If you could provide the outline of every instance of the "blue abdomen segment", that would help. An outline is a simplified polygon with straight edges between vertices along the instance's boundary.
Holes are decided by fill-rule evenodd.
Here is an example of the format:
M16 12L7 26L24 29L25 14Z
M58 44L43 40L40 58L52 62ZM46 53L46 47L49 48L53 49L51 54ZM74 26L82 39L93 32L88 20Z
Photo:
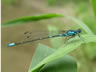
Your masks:
M17 44L15 43L12 43L8 44L8 47L15 46Z

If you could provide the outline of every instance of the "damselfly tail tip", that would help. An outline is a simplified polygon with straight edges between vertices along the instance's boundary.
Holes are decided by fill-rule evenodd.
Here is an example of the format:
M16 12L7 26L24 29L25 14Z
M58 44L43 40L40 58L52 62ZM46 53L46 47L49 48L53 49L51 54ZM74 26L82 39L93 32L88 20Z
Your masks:
M16 45L16 43L12 43L8 44L8 47L11 47Z

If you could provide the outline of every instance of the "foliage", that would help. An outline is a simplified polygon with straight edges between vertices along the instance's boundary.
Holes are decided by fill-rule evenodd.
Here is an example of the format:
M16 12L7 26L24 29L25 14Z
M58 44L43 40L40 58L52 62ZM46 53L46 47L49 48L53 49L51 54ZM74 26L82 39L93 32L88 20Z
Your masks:
M95 16L96 16L96 0L91 0L92 2L93 11Z
M73 3L77 5L83 2L87 2L86 3L90 0L47 0L49 6L62 6L66 5L70 3Z
M42 67L42 66L44 67L40 69L39 68L35 69L37 70L31 71L32 69L33 68L41 62L43 62L41 61L50 55L56 52L58 50L51 48L50 48L44 45L40 44L39 44L34 55L32 59L32 64L30 66L29 72L38 72L38 71L43 72L61 72L59 71L63 72L61 71L72 72L77 72L77 66L76 62L73 57L66 55L68 56L64 56L59 59L57 59L54 61L50 62L46 64L47 63L43 63L45 64L40 66Z
M19 1L15 0L2 0L2 4L3 3L10 5L14 5Z
M96 33L96 17L95 15L94 17L90 11L90 7L88 3L84 2L81 3L80 2L76 8L75 6L76 10L76 16L80 18L91 30L95 35ZM96 52L95 47L96 47L95 43L88 43L84 49L83 50L84 54L86 55L88 59L92 60L96 59L96 55L95 50ZM96 0L90 0L94 3L92 3L93 10L94 16L95 14L95 10L94 12L96 5L95 7L96 3L95 5L96 1L95 3ZM86 29L86 28L85 27L85 29Z
M58 68L58 71L62 70L68 72L73 72L71 71L76 72L77 70L77 68L76 63L72 57L66 57L68 58L64 57L64 59L63 56L64 56L76 49L80 47L81 45L86 43L86 44L90 42L96 42L96 35L92 34L94 33L88 28L90 27L86 27L88 26L82 22L83 21L77 19L73 17L67 17L65 18L71 19L83 29L84 29L87 34L83 35L80 35L84 38L84 42L82 41L77 37L73 38L75 39L70 39L67 44L65 44L58 48L57 50L53 51L53 48L52 50L47 47L48 46L39 45L39 46L36 51L32 60L32 63L30 67L29 72L39 72L37 71L42 72L46 70L50 70L49 71L51 70L50 67L51 66L54 68L52 69L54 72L55 68L55 67L59 67L59 64L57 63L60 59L60 64L62 64L63 60L62 62L62 58L64 61L65 62L68 60L67 64L73 66L74 67L67 66L69 67L64 66L67 65L64 63L62 66L63 66L61 70L61 68ZM20 18L10 21L5 24L4 23L4 27L8 27L8 25L13 26L11 25L19 24L21 22L23 24L26 22L38 21L40 20L53 18L60 17L65 17L65 16L61 14L57 14L51 13L53 14L46 14L38 16L29 16ZM54 65L55 62L57 66ZM67 69L64 68L66 67ZM45 54L42 54L43 53Z
M60 47L57 51L47 57L44 58L46 59L44 59L38 64L34 67L29 69L31 70L28 72L38 72L41 68L41 67L50 62L58 59L69 53L75 49L79 47L77 46L81 46L80 45L85 43L81 41L77 38L73 39L68 42L68 45L64 45ZM91 42L96 42L96 36L95 35L89 36L91 35L83 35L84 38L86 43ZM37 60L36 58L35 61ZM95 39L92 39L93 38ZM33 59L34 59L34 58L33 57Z

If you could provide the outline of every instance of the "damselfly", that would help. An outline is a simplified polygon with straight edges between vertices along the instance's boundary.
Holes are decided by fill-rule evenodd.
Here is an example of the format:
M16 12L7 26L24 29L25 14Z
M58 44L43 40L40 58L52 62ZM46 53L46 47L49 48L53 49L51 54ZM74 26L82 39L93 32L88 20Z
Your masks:
M62 37L66 37L66 40L67 40L76 36L77 35L80 37L79 33L80 34L81 33L81 29L76 29L78 30L67 30L65 33L61 34L54 35L50 36L42 37L39 38L26 41L19 42L15 43L12 43L8 44L8 48L9 47L17 45L23 44L36 41L41 40L43 40L49 38ZM67 39L68 36L70 38ZM27 33L27 32L26 31L26 33Z

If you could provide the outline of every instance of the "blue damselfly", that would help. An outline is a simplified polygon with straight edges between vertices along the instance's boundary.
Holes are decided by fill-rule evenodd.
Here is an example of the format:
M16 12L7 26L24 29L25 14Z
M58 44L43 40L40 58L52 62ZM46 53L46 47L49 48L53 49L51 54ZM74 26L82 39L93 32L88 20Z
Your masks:
M76 29L78 30L69 30L65 31L65 33L54 35L51 36L50 34L50 36L42 37L35 39L25 41L19 42L16 43L16 42L8 44L8 48L9 47L13 46L27 43L36 41L41 40L48 39L49 38L62 37L66 37L66 41L67 40L74 37L77 35L80 37L79 33L80 34L81 33L81 29ZM29 32L26 32L23 34L27 34ZM69 38L67 39L67 37L71 37ZM26 37L29 38L29 36ZM30 33L31 35L31 32Z

